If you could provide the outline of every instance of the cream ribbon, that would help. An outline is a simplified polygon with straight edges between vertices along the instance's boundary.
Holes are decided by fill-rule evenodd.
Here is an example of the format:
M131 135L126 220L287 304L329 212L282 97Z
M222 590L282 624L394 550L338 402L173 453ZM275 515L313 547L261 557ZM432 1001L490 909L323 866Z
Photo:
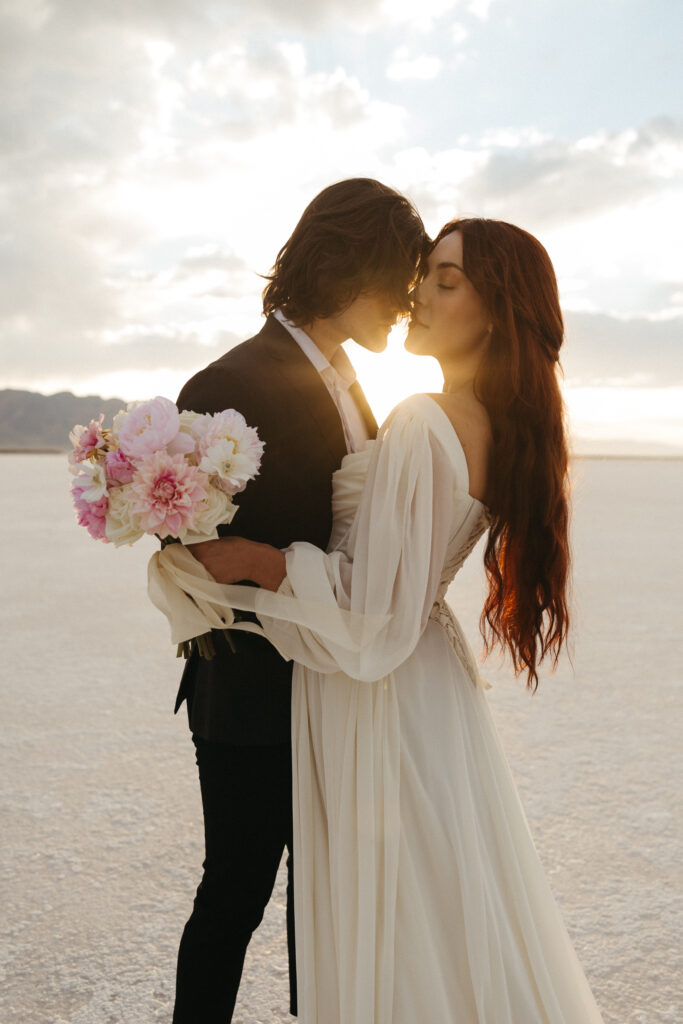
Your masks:
M259 619L284 621L319 634L323 643L336 644L350 651L359 651L365 648L389 621L389 615L368 615L317 602L309 601L293 596L286 577L277 594L268 590L240 585L218 584L183 544L171 544L153 554L148 565L148 594L153 603L166 617L170 624L172 643L177 644L203 634L210 629L230 629L262 635L289 661L291 657L258 623L234 621L234 609L253 612ZM300 552L299 557L306 557L306 550Z

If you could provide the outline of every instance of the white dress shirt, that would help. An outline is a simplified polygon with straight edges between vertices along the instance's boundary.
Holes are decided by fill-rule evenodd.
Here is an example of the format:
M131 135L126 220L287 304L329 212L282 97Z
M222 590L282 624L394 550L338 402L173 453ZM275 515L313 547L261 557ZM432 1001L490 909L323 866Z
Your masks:
M356 382L356 373L347 355L340 345L331 364L310 337L302 328L296 326L286 319L280 309L273 311L273 316L283 325L293 338L321 376L339 412L345 436L347 451L352 452L361 450L370 436L364 419L348 389Z

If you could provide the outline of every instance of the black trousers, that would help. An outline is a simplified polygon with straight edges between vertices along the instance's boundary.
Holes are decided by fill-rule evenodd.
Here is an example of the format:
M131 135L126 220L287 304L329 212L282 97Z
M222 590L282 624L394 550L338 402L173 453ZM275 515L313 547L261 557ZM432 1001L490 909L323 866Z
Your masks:
M283 850L288 848L287 931L289 955L291 1012L296 1015L296 979L294 953L294 915L292 881L292 840L291 751L289 743L266 746L242 746L204 740L194 735L204 815L206 853L203 876L195 897L193 911L184 929L179 949L173 1024L228 1024L232 1019L247 946L271 896Z

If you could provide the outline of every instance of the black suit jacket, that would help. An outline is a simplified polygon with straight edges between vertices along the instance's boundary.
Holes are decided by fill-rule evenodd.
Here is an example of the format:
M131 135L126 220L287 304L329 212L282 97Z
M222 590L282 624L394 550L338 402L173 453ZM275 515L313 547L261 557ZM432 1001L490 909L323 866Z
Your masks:
M259 474L235 500L239 510L230 525L218 527L221 535L234 534L282 548L299 539L325 549L331 532L332 475L347 452L339 413L319 374L286 329L270 316L261 331L194 376L183 388L176 403L180 409L214 413L230 407L240 411L266 444ZM244 744L271 744L290 740L291 663L285 662L261 636L232 632L237 652L231 652L220 632L213 631L217 655L208 661L195 655L185 665L175 709L186 699L191 731L208 740ZM374 438L378 427L358 383L351 390Z

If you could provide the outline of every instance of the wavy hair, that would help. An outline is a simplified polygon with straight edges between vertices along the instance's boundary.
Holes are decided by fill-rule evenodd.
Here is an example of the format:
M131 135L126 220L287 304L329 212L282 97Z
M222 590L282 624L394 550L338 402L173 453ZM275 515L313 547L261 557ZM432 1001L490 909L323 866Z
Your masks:
M509 649L517 675L526 670L528 687L534 692L538 684L537 665L549 654L555 666L570 627L567 597L570 570L568 445L566 440L564 407L559 385L559 353L565 335L555 272L546 250L531 234L507 222L463 217L446 224L432 245L456 229L462 234L464 272L484 302L492 325L490 340L475 380L475 393L487 410L494 435L488 474L488 496L492 519L484 556L488 588L480 624L487 653L495 646Z
M279 252L263 293L263 310L267 315L278 308L297 325L332 316L344 310L364 291L380 291L391 299L398 314L410 311L410 291L428 240L420 216L407 198L375 179L353 177L328 186L312 200L302 215L291 236Z

